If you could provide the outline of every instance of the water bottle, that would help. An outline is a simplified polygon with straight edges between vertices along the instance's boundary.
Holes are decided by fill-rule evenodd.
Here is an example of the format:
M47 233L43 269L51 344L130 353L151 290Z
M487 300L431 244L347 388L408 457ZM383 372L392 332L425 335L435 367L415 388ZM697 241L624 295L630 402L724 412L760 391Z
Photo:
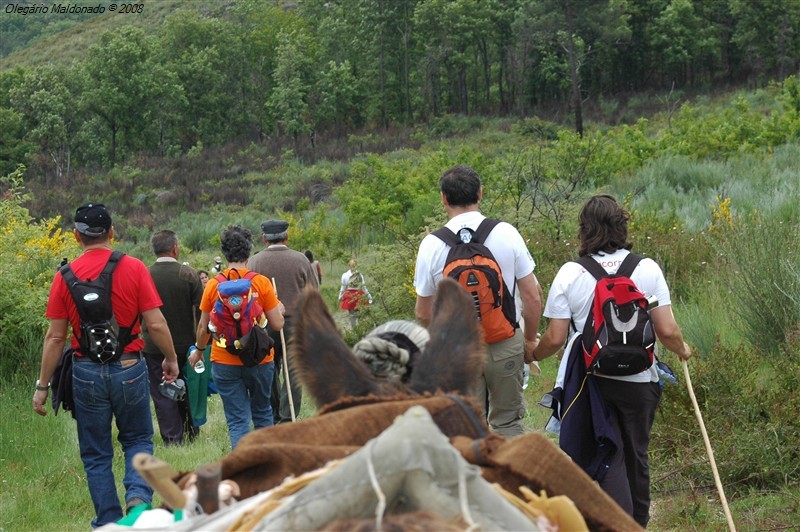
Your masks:
M524 364L523 367L523 390L527 389L528 385L529 385L530 375L530 364Z
M674 372L668 365L664 363L659 360L656 360L656 366L657 372L659 376L659 383L665 383L663 382L674 384L677 382L677 378Z
M193 368L196 373L200 374L205 371L205 367L203 358L203 353L193 344L189 349L188 353L188 357L190 357L196 352L198 352L200 357L198 361L195 364Z

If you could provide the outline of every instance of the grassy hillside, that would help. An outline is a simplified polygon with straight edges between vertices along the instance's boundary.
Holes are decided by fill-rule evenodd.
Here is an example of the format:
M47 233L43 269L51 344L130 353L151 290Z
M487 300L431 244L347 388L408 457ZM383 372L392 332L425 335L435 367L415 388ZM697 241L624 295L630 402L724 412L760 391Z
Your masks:
M35 370L41 350L42 305L59 258L79 253L69 235L58 232L70 222L49 218L90 197L104 201L113 211L121 250L151 262L148 240L153 231L169 226L180 235L183 259L202 268L218 253L220 228L238 222L257 232L260 220L277 216L291 220L290 244L297 249L311 248L326 267L325 300L334 308L337 278L347 258L355 256L363 267L376 303L365 312L358 331L346 332L348 342L385 319L413 317L413 263L421 235L444 220L435 181L444 168L459 163L474 166L484 178L483 212L513 222L529 244L545 294L561 264L575 256L577 210L589 195L610 190L632 211L631 236L636 251L658 261L670 285L674 312L696 354L689 366L734 518L741 529L785 529L800 526L798 509L800 433L800 250L794 243L800 240L800 86L794 77L762 90L684 102L663 113L618 125L592 123L582 138L560 125L539 119L492 119L445 115L406 132L404 149L393 149L388 134L370 133L349 138L345 145L316 145L312 164L287 147L280 151L268 143L231 144L222 149L193 148L188 154L166 158L132 158L111 171L85 169L67 191L35 189L26 194L21 172L4 180L9 192L0 197L0 306L0 345L8 346L0 360L0 382L14 384L2 399L15 406ZM655 517L653 530L724 529L703 443L684 384L666 386L653 431L651 450ZM556 362L544 361L544 377L528 392L534 399L551 386ZM0 514L18 519L26 506L7 496L0 503ZM9 465L23 472L9 483L25 486L33 468L23 457ZM26 426L11 427L1 432L10 444L21 439ZM674 357L665 352L663 358L680 372ZM39 210L34 217L26 207L34 203ZM18 297L20 285L28 287L25 298Z
M64 65L76 60L84 59L86 51L99 40L103 33L128 25L140 27L147 32L152 32L159 27L167 16L179 9L186 9L205 13L220 9L225 5L214 0L160 0L143 2L144 7L141 14L109 12L108 6L114 2L104 0L89 2L72 2L79 5L101 5L106 7L106 12L69 28L55 35L35 41L29 46L16 50L0 60L0 70L11 68L16 66L33 67L48 64ZM59 14L28 14L27 17L59 17ZM24 16L22 15L1 13L3 17Z

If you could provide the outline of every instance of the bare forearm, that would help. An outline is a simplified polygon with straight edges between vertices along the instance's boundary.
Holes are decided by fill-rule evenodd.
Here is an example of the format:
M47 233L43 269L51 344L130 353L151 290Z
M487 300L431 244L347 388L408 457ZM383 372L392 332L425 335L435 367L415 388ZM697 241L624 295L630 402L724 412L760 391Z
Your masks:
M209 314L205 312L201 312L201 316L196 332L196 340L195 344L198 348L207 346L211 339L211 335L208 329L209 318Z
M541 289L534 275L532 274L518 281L518 286L523 307L522 310L522 315L524 323L525 337L526 341L535 341L537 337L538 329L542 313L542 304Z
M691 356L691 349L685 341L680 328L676 321L672 312L671 306L667 305L654 309L651 314L657 338L664 346L668 350L673 352L684 361Z
M46 337L43 346L42 358L39 376L38 380L44 385L50 382L56 367L57 366L66 344L66 338Z
M552 329L548 329L540 340L534 352L534 359L540 361L545 359L559 351L564 345L560 338L557 338Z
M417 296L415 308L415 316L418 323L427 329L429 326L432 318L433 308L433 296L424 297L422 296Z
M547 329L533 352L534 359L540 361L558 352L564 345L569 333L570 319L560 319L552 318L549 323Z

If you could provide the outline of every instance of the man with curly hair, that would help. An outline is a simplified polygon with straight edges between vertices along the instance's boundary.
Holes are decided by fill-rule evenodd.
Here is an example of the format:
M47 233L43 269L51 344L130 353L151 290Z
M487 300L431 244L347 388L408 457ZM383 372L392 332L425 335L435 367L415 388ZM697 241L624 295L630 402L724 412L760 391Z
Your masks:
M227 351L224 346L215 341L211 348L212 376L222 401L231 441L231 449L235 448L239 440L251 430L251 422L255 429L273 425L273 413L270 401L270 391L274 374L273 350L256 366L246 368L239 357ZM206 285L200 305L201 315L196 336L196 349L189 358L189 363L193 366L202 358L204 349L211 339L209 328L210 314L218 297L218 286L221 281L244 278L249 271L246 266L254 244L251 231L239 225L231 225L221 233L221 250L228 264L228 268L209 280ZM278 299L269 279L260 274L252 277L251 282L254 296L266 314L269 327L276 332L284 326L284 307Z

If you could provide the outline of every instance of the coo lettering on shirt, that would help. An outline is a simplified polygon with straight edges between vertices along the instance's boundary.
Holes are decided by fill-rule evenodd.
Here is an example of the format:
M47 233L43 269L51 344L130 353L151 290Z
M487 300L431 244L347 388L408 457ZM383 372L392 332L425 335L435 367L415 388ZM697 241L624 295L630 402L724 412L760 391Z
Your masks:
M605 269L609 269L615 267L618 269L622 262L622 260L615 260L613 261L600 261L599 264ZM584 268L581 268L581 273L585 273L589 271Z

